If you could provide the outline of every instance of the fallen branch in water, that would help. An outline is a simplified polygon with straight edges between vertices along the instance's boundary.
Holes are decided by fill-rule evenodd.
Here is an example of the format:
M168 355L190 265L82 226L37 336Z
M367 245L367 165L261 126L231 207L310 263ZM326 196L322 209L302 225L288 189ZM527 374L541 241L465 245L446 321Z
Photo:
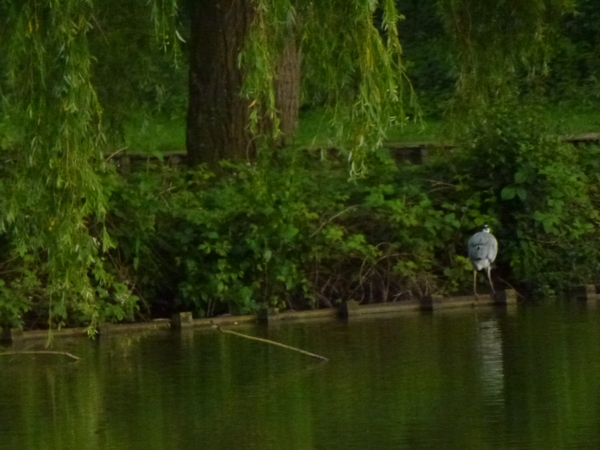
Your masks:
M67 356L76 360L80 360L80 357L78 357L72 354L67 352L53 351L10 351L6 352L0 352L0 356L8 355L12 355L35 354L45 354L58 355Z
M255 337L229 330L223 330L219 325L215 324L213 326L217 328L220 332L225 333L232 334L241 337L281 347L294 351L319 359L326 361L329 361L329 359L323 356L319 355L294 347L290 346L274 341L262 338Z

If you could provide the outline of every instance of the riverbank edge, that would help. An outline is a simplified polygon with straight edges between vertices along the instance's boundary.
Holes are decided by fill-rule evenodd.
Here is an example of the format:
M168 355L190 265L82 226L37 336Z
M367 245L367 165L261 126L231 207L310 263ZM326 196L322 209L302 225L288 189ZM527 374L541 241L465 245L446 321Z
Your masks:
M98 338L119 334L174 330L193 330L200 329L217 331L217 327L226 326L234 327L263 324L268 326L284 322L297 322L317 320L345 320L364 317L382 317L405 313L434 313L434 311L486 307L484 308L515 308L521 303L520 296L514 289L497 292L495 296L488 294L477 296L457 296L453 297L429 296L416 300L361 305L358 301L351 300L341 303L337 308L297 311L280 311L275 308L263 309L256 314L246 315L226 315L210 318L193 318L191 311L174 314L172 318L159 318L149 322L129 323L103 323L98 328ZM48 340L50 330L39 330L25 331L18 329L4 329L0 335L0 343L7 344L36 340ZM600 285L573 286L567 297L579 302L586 303L588 307L597 307L600 300ZM75 337L88 337L87 329L82 327L51 330L52 338Z
M438 310L464 308L517 306L518 302L517 292L513 290L498 291L495 296L490 295L449 297L428 296L420 300L415 300L361 305L359 302L352 300L341 303L337 308L299 311L280 311L274 308L260 310L257 314L233 316L227 315L210 318L193 318L191 311L174 314L172 318L155 319L149 322L129 323L103 323L98 328L99 338L116 334L144 332L165 330L208 329L224 326L233 326L264 324L268 325L283 322L306 321L318 319L341 320L369 316L384 316L399 313L431 313ZM28 340L48 339L50 332L53 338L68 337L88 337L86 328L78 327L55 330L39 330L25 331L17 329L6 329L2 331L0 342L7 344ZM579 298L587 299L597 296L595 286L590 287L582 287L576 291Z

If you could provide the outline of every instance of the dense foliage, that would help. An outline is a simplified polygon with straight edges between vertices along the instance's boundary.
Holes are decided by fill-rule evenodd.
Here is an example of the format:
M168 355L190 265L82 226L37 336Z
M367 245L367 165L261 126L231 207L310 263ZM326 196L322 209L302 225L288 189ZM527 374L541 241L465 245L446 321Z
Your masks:
M402 299L429 292L436 287L433 276L427 272L437 269L435 256L457 224L454 214L435 210L426 193L418 185L403 179L403 172L383 153L369 162L376 168L368 178L349 183L347 166L334 158L322 160L311 155L290 151L281 153L278 159L266 158L251 166L227 166L228 175L216 179L201 168L186 172L163 169L156 173L133 174L114 196L113 235L120 239L119 258L126 265L139 267L136 284L142 297L171 300L165 308L192 307L201 315L227 311L252 311L265 304L295 308L330 306L343 299L353 298L366 301Z
M439 292L458 292L468 287L470 265L464 253L464 241L480 224L490 223L500 240L499 274L507 281L547 292L574 283L593 281L599 265L597 225L599 208L597 148L575 149L551 137L534 110L520 104L546 96L554 101L574 100L593 108L599 98L598 3L592 0L543 0L494 3L441 0L420 2L366 1L254 1L256 18L238 62L246 77L241 94L248 101L251 130L258 136L278 121L273 79L280 54L290 36L303 46L302 99L305 107L326 108L338 151L314 155L293 147L280 149L276 139L264 140L258 159L249 165L225 162L218 168L172 169L157 165L122 176L105 158L121 140L126 122L142 114L181 116L185 98L185 62L174 43L186 40L171 24L184 19L190 5L184 2L180 13L174 0L117 2L25 0L0 3L0 88L2 95L0 183L0 326L58 326L87 323L91 334L98 323L159 315L190 307L199 315L255 310L265 304L293 308L330 306L341 300L386 301ZM368 153L383 142L387 125L419 114L408 75L425 102L424 112L441 116L450 103L468 124L460 151L421 167L398 166L384 149ZM153 53L154 48L168 49L170 53ZM348 181L348 173L364 175Z
M553 101L565 103L572 106L588 108L597 107L600 95L600 4L593 0L579 0L573 13L564 16L561 22L560 32L556 39L556 44L552 50L552 57L549 64L549 76L546 81L546 89Z
M592 281L600 266L596 148L577 149L550 137L534 110L514 105L500 107L473 119L469 136L454 156L444 153L425 166L398 165L385 150L369 158L370 175L348 182L346 166L334 154L315 155L292 149L281 151L277 158L262 158L254 165L226 165L226 174L216 177L203 169L184 171L157 166L149 171L135 173L120 181L113 194L111 233L120 243L112 253L129 277L136 294L146 300L146 312L157 314L190 307L200 316L228 312L251 312L265 305L296 309L333 306L345 298L367 302L401 300L432 293L469 292L471 267L464 248L469 234L488 222L500 241L499 286L515 285L546 293L562 291L567 285Z
M562 103L578 108L592 108L597 106L600 95L600 66L598 28L600 13L600 3L593 0L487 2L483 1L410 0L398 2L398 10L407 18L399 23L399 33L402 40L404 61L407 73L421 101L422 108L428 118L437 118L450 111L460 115L475 107L481 107L488 102L499 102L506 95L519 94L551 99L555 103Z
M474 120L464 151L456 162L462 169L458 177L462 204L480 213L482 209L488 215L503 246L500 258L514 279L524 282L537 289L561 288L593 279L600 266L600 236L597 230L599 217L598 204L595 197L597 176L589 165L595 166L597 148L577 148L563 143L544 126L537 111L510 102L491 109Z
M101 125L101 109L91 79L93 56L89 53L88 39L92 2L69 0L54 8L32 0L25 2L8 2L2 4L3 22L2 39L4 54L5 93L2 112L14 131L14 138L3 154L4 162L0 228L10 244L2 255L3 265L8 273L2 282L2 324L20 325L24 311L34 308L44 312L51 324L61 325L68 314L95 325L102 319L118 318L135 308L135 300L126 288L107 272L104 263L104 256L112 244L103 223L107 205L107 196L101 181L103 137Z

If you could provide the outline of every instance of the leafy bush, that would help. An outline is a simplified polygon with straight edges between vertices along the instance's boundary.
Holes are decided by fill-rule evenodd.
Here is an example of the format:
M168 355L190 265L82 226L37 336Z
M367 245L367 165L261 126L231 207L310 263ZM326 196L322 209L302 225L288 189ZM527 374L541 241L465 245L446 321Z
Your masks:
M473 123L464 149L458 163L461 171L458 180L464 204L472 210L471 215L477 225L487 221L493 226L501 244L500 263L511 267L512 276L517 280L545 290L560 288L566 285L592 281L600 265L600 243L597 228L599 216L591 197L595 190L594 185L583 169L582 159L587 160L583 152L554 138L543 126L535 110L510 103L480 115Z
M132 285L143 299L166 299L146 305L153 314L162 314L179 309L194 309L197 315L206 316L226 312L251 312L264 305L298 309L333 305L337 300L351 298L370 302L405 298L438 290L438 280L435 273L443 270L436 261L436 256L458 224L453 212L436 210L426 191L426 186L410 180L410 170L403 171L383 152L370 160L371 174L364 179L348 181L347 166L333 158L321 159L292 150L282 150L276 158L265 158L252 165L225 165L219 177L215 177L203 168L180 172L162 167L155 172L134 173L115 191L110 233L120 242L115 258L125 270L133 271Z

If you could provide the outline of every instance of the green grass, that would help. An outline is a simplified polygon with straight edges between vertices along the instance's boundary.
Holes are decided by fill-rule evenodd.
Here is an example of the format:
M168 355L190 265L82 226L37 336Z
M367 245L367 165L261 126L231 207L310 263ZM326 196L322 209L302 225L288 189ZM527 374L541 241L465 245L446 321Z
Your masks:
M160 155L170 152L185 151L185 131L186 126L184 117L152 117L145 114L140 114L129 120L125 127L125 144L129 152ZM600 109L571 107L567 106L554 106L545 109L545 114L551 127L555 134L565 136L592 133L600 133ZM429 120L425 117L421 123L409 122L401 126L394 126L389 129L387 135L388 142L395 144L448 142L444 132L446 125L441 121ZM301 112L299 129L296 139L296 145L309 148L332 147L334 134L325 115L320 110L310 110ZM0 148L11 148L17 139L17 134L6 121L0 121Z
M128 151L135 153L142 153L154 155L162 155L170 152L185 151L186 133L185 118L149 117L141 115L134 118L127 123L125 127L125 141Z
M419 122L411 121L401 125L397 125L389 129L387 133L387 138L388 142L396 144L419 143L425 143L429 144L443 141L443 135L444 125L442 121L430 120L424 119Z
M334 130L330 126L329 120L325 114L318 110L308 110L301 113L298 133L295 140L295 144L300 147L316 148L332 146L335 140ZM391 143L432 143L438 141L442 130L442 123L437 121L424 120L420 122L407 122L402 125L396 125L391 127L387 132L387 141Z
M128 150L133 153L160 154L176 151L185 151L185 118L148 118L141 115L129 121L125 127L125 139ZM321 111L311 110L301 113L299 128L295 141L295 146L313 148L329 147L335 144L334 133L327 118ZM402 126L393 126L388 131L388 141L395 143L404 143L421 142L428 143L435 142L442 127L441 122L427 121L425 120L421 123L408 122Z
M319 110L301 111L298 130L294 140L296 146L312 148L327 147L332 145L334 134L330 126L328 118Z
M582 109L576 109L564 107L551 108L546 111L547 117L552 128L557 135L578 135L590 133L600 133L600 110L595 110L590 108Z
M126 144L130 152L136 153L159 154L176 151L185 151L185 118L145 118L141 115L129 122L125 128L126 134ZM552 129L558 135L576 135L600 132L600 110L589 109L579 109L563 106L556 106L545 109L545 114ZM444 132L448 125L443 122L424 118L421 123L409 122L401 126L397 125L390 128L387 133L387 142L395 144L449 142ZM312 148L330 147L334 145L334 133L325 115L320 110L308 110L301 113L298 133L295 140L296 146Z

